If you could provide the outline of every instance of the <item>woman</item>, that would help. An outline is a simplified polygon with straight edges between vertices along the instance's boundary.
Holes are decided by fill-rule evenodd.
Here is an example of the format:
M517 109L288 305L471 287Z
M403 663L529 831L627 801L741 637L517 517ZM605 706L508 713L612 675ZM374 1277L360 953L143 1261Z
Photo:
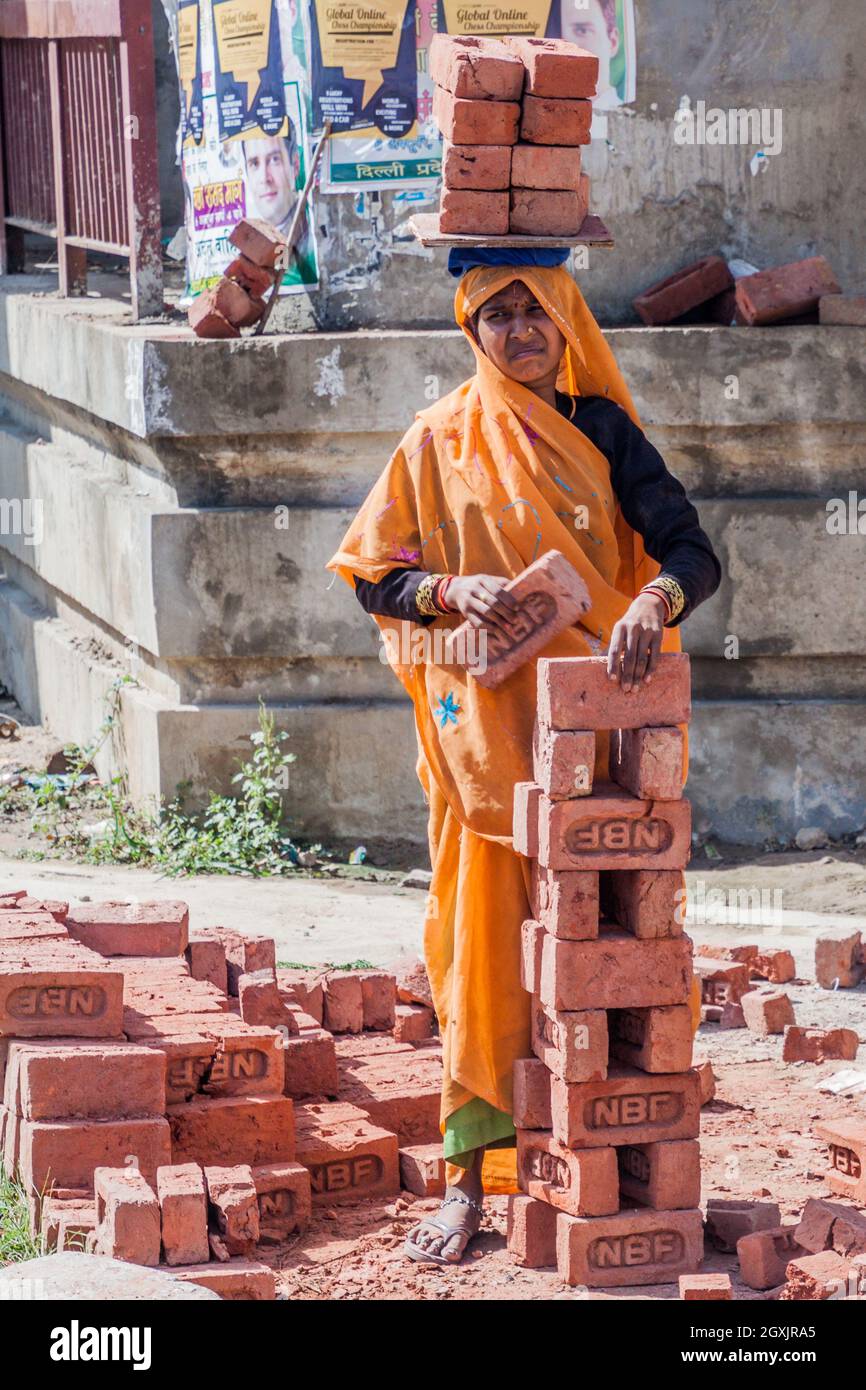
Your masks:
M331 564L351 585L386 637L390 662L413 700L419 746L418 771L428 802L432 873L424 951L443 1042L444 1078L441 1114L448 1187L440 1210L410 1233L406 1252L414 1259L456 1264L480 1222L484 1148L513 1144L511 1077L514 1060L530 1054L529 997L520 986L520 927L528 915L529 863L513 851L511 837L513 785L530 779L536 674L533 660L492 691L445 661L442 643L430 643L417 661L399 639L403 622L453 628L459 623L507 625L514 605L503 586L547 549L561 550L586 582L593 603L584 620L545 648L545 656L585 656L608 651L608 674L628 691L651 679L660 649L678 650L677 623L718 587L720 567L685 493L641 431L631 399L602 334L562 263L568 252L451 252L451 269L462 274L455 301L456 317L476 357L476 375L417 417L368 497ZM606 777L607 739L598 737L597 775Z

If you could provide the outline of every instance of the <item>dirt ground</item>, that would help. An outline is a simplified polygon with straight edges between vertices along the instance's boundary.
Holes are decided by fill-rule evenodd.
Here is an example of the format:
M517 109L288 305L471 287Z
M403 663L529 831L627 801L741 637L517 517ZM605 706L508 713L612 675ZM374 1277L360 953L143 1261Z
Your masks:
M393 865L353 870L341 868L325 879L302 873L279 881L220 878L168 879L150 870L92 866L53 859L36 863L19 857L33 846L24 824L0 826L0 887L25 887L33 894L79 902L113 898L181 897L190 902L193 929L219 924L276 937L280 960L306 963L363 960L386 966L402 953L420 948L425 894L402 886ZM713 1196L777 1201L784 1223L797 1218L807 1197L831 1196L824 1180L824 1146L812 1136L816 1119L866 1114L866 1092L850 1098L819 1093L815 1083L847 1066L866 1068L866 1052L858 1063L781 1064L781 1038L757 1039L745 1029L724 1030L705 1024L697 1035L696 1059L710 1059L717 1077L716 1099L702 1111L703 1203ZM763 948L793 950L799 980L788 987L800 1024L854 1028L866 1044L866 984L855 990L823 991L810 983L814 936L842 921L866 931L866 847L837 846L812 853L763 853L716 844L696 849L687 876L690 902L699 914L688 927L698 953L702 944L759 942ZM400 1252L407 1231L435 1202L403 1195L394 1202L317 1209L311 1230L266 1258L278 1269L281 1292L294 1300L677 1298L676 1285L586 1293L565 1288L553 1270L531 1271L514 1267L505 1248L506 1196L490 1196L483 1228L460 1267L449 1270L409 1263ZM43 769L58 743L42 730L30 729L18 741L0 746L0 777L4 761ZM704 1269L730 1272L739 1299L762 1297L738 1283L736 1257L708 1251ZM759 893L778 910L771 921L748 919L745 894ZM701 911L701 904L717 889L733 906L726 922Z

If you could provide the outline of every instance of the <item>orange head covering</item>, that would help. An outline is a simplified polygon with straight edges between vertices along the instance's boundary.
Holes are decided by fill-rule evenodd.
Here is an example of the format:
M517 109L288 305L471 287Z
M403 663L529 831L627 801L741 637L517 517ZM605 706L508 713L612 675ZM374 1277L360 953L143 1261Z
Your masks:
M456 291L455 313L476 358L476 374L416 418L373 488L329 565L353 585L353 575L376 582L398 565L454 574L488 573L513 578L547 549L560 550L586 581L592 606L580 625L565 632L545 649L544 656L582 656L605 651L613 628L639 589L659 571L622 515L611 486L608 461L581 431L526 387L503 374L484 354L469 329L469 320L487 299L517 279L526 284L567 340L560 379L571 394L609 397L640 423L612 353L573 279L563 267L476 267L465 274ZM380 616L375 619L386 640L389 660L413 700L422 758L461 824L488 838L510 844L513 784L531 778L531 738L535 707L535 661L529 662L494 691L482 688L458 666L446 664L441 634L461 620L448 615L425 629ZM676 630L665 631L665 648L679 649Z

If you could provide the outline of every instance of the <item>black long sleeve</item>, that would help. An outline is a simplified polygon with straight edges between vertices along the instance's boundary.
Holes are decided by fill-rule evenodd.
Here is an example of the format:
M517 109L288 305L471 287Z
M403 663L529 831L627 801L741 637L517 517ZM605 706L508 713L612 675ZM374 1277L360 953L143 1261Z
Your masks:
M626 521L642 538L647 552L682 588L686 602L681 614L668 625L675 626L718 589L722 571L710 541L700 526L697 512L680 483L668 470L660 454L620 406L602 397L569 397L557 392L557 408L607 457L611 470L611 483ZM434 619L417 614L416 591L429 571L402 566L389 572L377 583L355 578L355 593L366 612L428 625Z
M627 523L642 537L647 553L662 566L663 573L675 579L682 588L686 602L681 614L668 625L675 626L717 590L721 577L721 567L708 537L700 526L698 515L680 482L669 472L661 455L620 406L602 397L578 397L571 420L607 458L611 469L611 483ZM571 414L571 400L557 394L557 403L568 403L562 413Z

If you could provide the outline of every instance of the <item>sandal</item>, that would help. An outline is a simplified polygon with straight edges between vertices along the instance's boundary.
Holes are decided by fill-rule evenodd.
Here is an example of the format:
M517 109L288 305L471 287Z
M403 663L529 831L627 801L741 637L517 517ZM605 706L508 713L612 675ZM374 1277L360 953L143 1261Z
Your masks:
M465 1249L459 1260L452 1260L443 1255L430 1252L407 1238L404 1247L404 1252L410 1259L420 1262L427 1262L439 1265L452 1267L459 1264L462 1260ZM420 1222L416 1230L421 1226L431 1227L443 1234L446 1238L465 1234L458 1228L451 1227L431 1216ZM455 1194L444 1198L438 1210L451 1203L457 1203L470 1207L479 1216L479 1226L483 1208L480 1203L468 1198ZM467 1237L466 1246L478 1232L478 1228Z

